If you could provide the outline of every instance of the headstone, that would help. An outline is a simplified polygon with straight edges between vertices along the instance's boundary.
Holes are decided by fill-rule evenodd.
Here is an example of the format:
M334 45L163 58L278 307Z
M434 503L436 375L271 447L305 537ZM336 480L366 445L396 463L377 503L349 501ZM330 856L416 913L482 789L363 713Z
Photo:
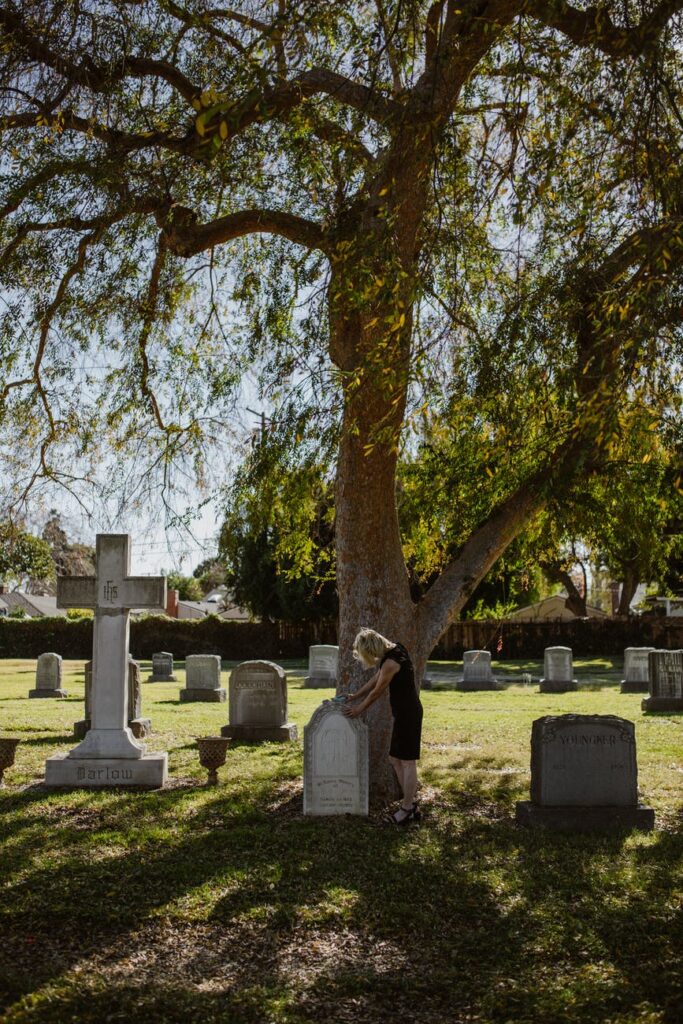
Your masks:
M533 721L531 743L531 800L517 804L516 816L518 824L562 831L608 831L626 828L653 829L654 811L638 803L635 728L633 722L611 715L567 715L547 716Z
M544 654L544 676L540 681L539 690L544 693L561 693L576 690L578 686L577 680L573 678L573 661L571 648L560 646L546 648Z
M254 660L242 663L231 671L229 686L229 724L221 729L221 735L235 739L278 741L297 740L297 726L287 721L287 681L285 671L278 665L271 662Z
M649 647L637 648L633 646L624 650L624 678L621 682L620 692L625 693L649 692L649 679L648 654L656 649Z
M226 690L221 687L221 658L217 655L191 655L186 658L185 666L186 670L186 687L180 691L180 702L224 702L226 698Z
M62 657L55 653L44 653L38 657L36 668L36 688L29 691L28 698L64 698L68 696L67 692L62 688Z
M139 663L129 656L128 691L128 725L136 739L146 738L152 731L150 719L142 717L142 704L141 673ZM91 727L92 675L92 660L85 663L84 673L85 679L85 718L74 723L74 739L83 739Z
M368 816L368 726L358 718L350 719L343 714L342 704L326 700L315 711L309 723L304 729L304 814L313 816L351 814Z
M304 679L304 687L311 688L336 687L338 672L338 646L332 645L315 645L309 647L309 674Z
M148 678L147 682L172 682L177 681L174 672L174 665L173 654L168 652L157 652L152 655L152 673Z
M92 691L90 701L91 727L81 742L67 754L54 755L46 760L46 786L81 786L85 788L122 785L140 788L156 788L164 785L167 777L167 753L145 753L144 745L137 741L129 725L130 674L129 665L129 617L131 608L165 608L166 577L130 577L130 535L99 534L96 541L96 577L57 577L57 607L94 607Z
M491 654L486 650L473 650L464 652L463 659L463 677L456 681L456 690L463 691L496 690L501 689L500 685L493 675L491 665Z
M642 711L683 711L683 650L652 650L648 657L650 682L649 687L649 697L642 701Z

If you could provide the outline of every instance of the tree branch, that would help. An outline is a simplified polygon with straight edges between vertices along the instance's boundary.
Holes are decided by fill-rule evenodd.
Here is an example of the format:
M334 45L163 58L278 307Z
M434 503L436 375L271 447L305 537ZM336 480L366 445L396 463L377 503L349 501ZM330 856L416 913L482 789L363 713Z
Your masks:
M38 36L14 8L8 6L0 9L0 25L12 44L26 53L29 57L50 68L73 83L97 93L106 92L112 84L126 77L156 77L164 80L180 93L189 103L201 92L178 68L163 60L155 60L143 57L126 57L109 67L101 67L89 56L76 63L71 57L60 54Z
M608 55L619 58L637 56L654 45L671 17L683 8L683 0L664 0L634 28L622 28L615 25L604 6L591 6L579 11L564 0L541 0L527 6L527 14L549 27L559 30L578 45L596 47Z
M253 124L265 122L286 115L305 100L315 95L322 94L349 106L384 124L403 110L400 104L336 72L321 68L313 68L288 81L282 82L272 89L253 89L239 101L223 100L199 114L196 120L196 131L206 144L218 133L222 141L228 141Z
M147 345L157 310L160 278L166 261L167 249L163 233L159 237L157 251L150 278L147 297L143 311L143 321L138 344L138 350L141 369L140 378L140 388L143 395L150 405L155 421L162 432L168 434L168 429L163 420L155 394L149 384L150 367L147 352Z
M270 233L277 234L310 249L327 250L328 242L326 234L318 224L301 217L280 211L261 209L246 210L227 215L205 224L197 224L193 211L174 205L166 216L157 218L164 235L167 247L178 256L188 257L210 249L224 242L253 233Z

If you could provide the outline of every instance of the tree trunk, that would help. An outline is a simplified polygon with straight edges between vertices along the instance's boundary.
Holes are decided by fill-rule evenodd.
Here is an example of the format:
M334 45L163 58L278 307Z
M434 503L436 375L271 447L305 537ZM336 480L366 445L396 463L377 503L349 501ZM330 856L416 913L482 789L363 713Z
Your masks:
M408 577L402 552L395 495L395 482L398 437L402 420L404 401L395 403L390 388L387 395L375 380L366 380L359 388L347 387L336 479L336 519L337 579L340 603L338 633L340 652L339 692L356 689L369 674L352 657L353 641L360 627L367 626L404 645L413 655L417 647L415 608L411 600ZM370 708L367 717L370 733L370 796L372 804L386 803L398 795L397 783L388 759L392 720L388 692Z
M630 606L640 581L635 570L628 567L625 571L617 614L619 616L628 616L630 613Z

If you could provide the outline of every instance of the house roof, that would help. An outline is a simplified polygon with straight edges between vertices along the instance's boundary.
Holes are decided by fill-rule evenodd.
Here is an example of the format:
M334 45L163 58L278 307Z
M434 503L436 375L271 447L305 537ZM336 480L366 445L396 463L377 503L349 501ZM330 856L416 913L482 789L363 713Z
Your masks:
M21 607L31 617L59 616L64 617L66 614L65 610L57 608L55 596L42 596L27 594L17 591L12 591L0 595L0 604L7 609L7 614L11 614L16 608Z
M507 619L515 621L550 620L559 618L566 619L573 619L578 617L566 607L566 595L558 594L545 598L540 601L518 609L508 614ZM605 618L609 617L604 611L588 604L586 608L587 617L594 618Z

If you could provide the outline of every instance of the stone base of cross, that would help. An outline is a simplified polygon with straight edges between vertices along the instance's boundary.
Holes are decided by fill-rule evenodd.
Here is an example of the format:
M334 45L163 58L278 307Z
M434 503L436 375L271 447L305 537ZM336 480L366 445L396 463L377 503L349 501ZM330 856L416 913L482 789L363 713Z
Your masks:
M154 788L164 785L167 777L167 753L147 754L144 745L137 741L128 726L129 617L131 608L165 609L166 599L166 577L130 577L130 535L99 534L96 543L96 577L59 577L57 583L57 606L63 608L94 608L93 667L91 710L92 725L85 738L71 752L47 758L45 785L89 787L120 785Z

